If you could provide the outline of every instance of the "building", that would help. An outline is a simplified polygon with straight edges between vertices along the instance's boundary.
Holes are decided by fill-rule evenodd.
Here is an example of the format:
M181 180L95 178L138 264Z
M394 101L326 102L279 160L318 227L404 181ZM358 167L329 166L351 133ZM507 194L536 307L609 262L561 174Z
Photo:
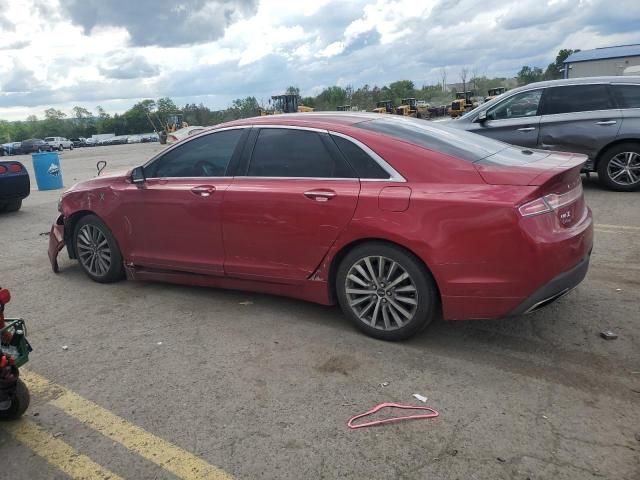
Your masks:
M607 47L581 51L571 54L564 62L564 78L569 78L601 76L637 75L640 68L640 44L626 45Z

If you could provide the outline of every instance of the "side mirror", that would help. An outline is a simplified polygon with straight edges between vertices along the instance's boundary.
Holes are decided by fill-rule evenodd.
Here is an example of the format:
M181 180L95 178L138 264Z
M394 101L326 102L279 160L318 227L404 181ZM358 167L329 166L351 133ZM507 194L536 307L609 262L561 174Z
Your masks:
M487 121L487 114L485 109L478 114L477 120L479 123L483 123Z
M133 169L131 174L130 179L133 184L140 184L145 182L145 178L144 171L143 167L140 166Z

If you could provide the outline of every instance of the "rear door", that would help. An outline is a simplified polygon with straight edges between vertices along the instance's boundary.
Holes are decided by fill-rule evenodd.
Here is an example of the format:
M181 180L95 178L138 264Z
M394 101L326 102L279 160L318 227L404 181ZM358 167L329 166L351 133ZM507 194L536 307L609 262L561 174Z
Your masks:
M245 174L234 178L225 195L223 221L223 234L225 254L224 270L227 276L262 279L295 283L308 278L318 266L339 234L347 225L354 214L360 189L360 183L351 167L331 150L327 131L286 127L262 127L255 130L255 145L247 149Z
M618 135L621 137L638 140L640 139L640 84L612 84L611 88L618 106L621 110L622 116L622 123Z
M617 137L621 124L621 111L615 107L607 84L578 84L546 88L542 106L542 116L540 124L540 148L586 154L593 159L598 152Z
M543 89L536 89L514 94L487 110L487 121L473 123L469 130L482 135L515 145L534 148L538 143L540 116L540 106Z

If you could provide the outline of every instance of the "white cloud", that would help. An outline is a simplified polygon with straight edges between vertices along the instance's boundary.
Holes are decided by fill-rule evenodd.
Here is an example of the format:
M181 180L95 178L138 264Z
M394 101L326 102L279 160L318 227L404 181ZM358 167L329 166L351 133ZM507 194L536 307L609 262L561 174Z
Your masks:
M640 11L637 0L618 0L613 9L609 0L484 0L480 6L476 0L259 0L141 0L0 0L0 118L18 119L52 106L66 110L79 103L91 109L99 103L109 110L123 110L142 97L172 96L177 102L202 102L214 108L225 108L233 98L250 95L265 99L291 85L298 85L304 94L317 93L327 85L382 85L394 80L410 79L418 84L438 81L441 68L446 67L453 82L463 66L485 75L513 76L523 64L546 67L560 48L589 48L619 44L640 43Z

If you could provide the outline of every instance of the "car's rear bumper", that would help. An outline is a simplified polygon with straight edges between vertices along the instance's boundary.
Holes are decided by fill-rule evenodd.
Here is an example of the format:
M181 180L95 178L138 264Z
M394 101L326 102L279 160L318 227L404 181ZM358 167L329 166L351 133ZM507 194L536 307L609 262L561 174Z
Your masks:
M589 267L590 255L590 251L578 264L569 270L558 275L551 280L536 291L511 312L508 316L515 316L530 313L554 302L576 287L586 276Z
M28 174L24 169L22 173L16 174L5 174L1 180L0 178L0 201L24 199L30 194L30 180Z

